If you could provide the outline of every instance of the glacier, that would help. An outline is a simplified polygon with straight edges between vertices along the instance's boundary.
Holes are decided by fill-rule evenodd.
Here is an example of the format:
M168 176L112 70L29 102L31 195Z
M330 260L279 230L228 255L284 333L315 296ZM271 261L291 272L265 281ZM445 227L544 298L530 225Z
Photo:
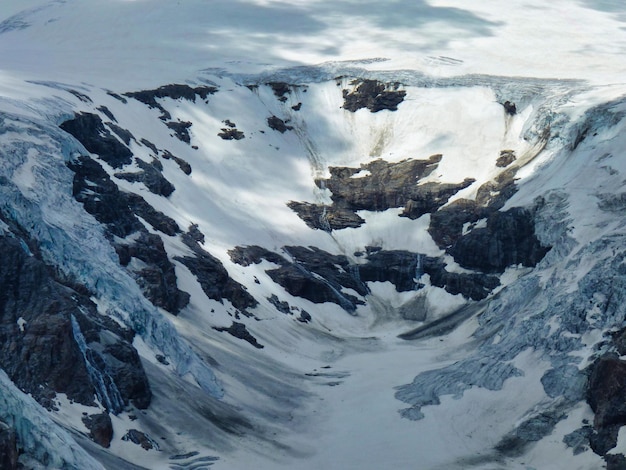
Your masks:
M45 266L52 280L77 303L69 324L73 345L95 388L94 400L72 401L61 393L35 401L0 371L1 424L14 430L20 463L28 468L98 469L287 468L561 469L626 468L624 360L624 245L626 88L623 84L624 9L615 2L522 1L510 6L491 1L433 0L382 6L374 2L244 0L207 2L30 0L0 4L0 236L19 240L10 245ZM125 373L107 375L111 365L123 368L138 354L153 398L144 408L125 403L120 391L130 387ZM0 291L0 325L16 337L3 348L18 350L36 312L5 316L5 292ZM103 197L114 197L133 227L123 239L94 207ZM158 288L167 268L182 299L179 310L155 304L150 289ZM87 113L100 123L94 135L84 128L65 133L63 124ZM124 153L119 162L87 149L87 136ZM427 169L408 184L397 172L417 161ZM89 415L107 415L110 430L87 426ZM88 160L102 172L77 176L77 164ZM110 447L99 445L96 433L111 431ZM518 248L516 231L530 234ZM81 314L98 327L82 325Z

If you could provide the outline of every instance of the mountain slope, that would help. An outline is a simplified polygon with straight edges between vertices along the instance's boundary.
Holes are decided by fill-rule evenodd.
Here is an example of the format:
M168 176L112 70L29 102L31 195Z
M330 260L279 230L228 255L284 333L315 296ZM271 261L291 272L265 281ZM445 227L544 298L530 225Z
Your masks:
M150 9L142 2L78 3L54 0L11 12L0 28L2 48L20 43L28 54L12 53L0 86L0 172L1 328L4 408L0 411L7 468L16 468L17 449L21 463L30 468L381 468L524 468L619 468L624 463L623 362L623 164L624 86L600 86L591 66L579 75L592 81L469 75L399 68L406 56L389 61L336 62L280 68L231 64L230 70L198 70L196 59L208 67L225 62L224 51L209 60L192 47L201 27L235 15L235 5L217 2L209 13L195 3ZM244 29L253 36L257 28L273 29L256 14L310 19L309 28L322 31L323 8L313 17L305 5L246 2ZM499 24L457 7L420 4L415 8L455 30L455 18L475 18L474 37ZM124 48L114 31L128 32L139 15L148 15L127 39L145 49ZM81 44L64 33L70 24L91 40ZM595 11L591 24L614 24L615 19ZM37 62L29 54L46 49L54 53ZM245 49L246 38L240 30L236 50ZM261 59L289 66L270 54ZM164 25L176 26L157 41ZM129 70L115 77L108 68ZM152 61L148 51L164 54Z

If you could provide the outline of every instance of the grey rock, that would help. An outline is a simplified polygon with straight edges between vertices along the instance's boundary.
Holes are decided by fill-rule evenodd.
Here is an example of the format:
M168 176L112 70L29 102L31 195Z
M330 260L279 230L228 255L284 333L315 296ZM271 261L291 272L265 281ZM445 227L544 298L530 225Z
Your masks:
M75 137L89 152L99 155L100 158L115 168L119 168L132 162L132 152L106 129L98 115L87 113L75 114L73 119L63 122L60 126L63 130Z
M192 125L192 123L188 121L171 121L166 123L166 126L170 129L174 131L176 137L181 141L189 144L191 140L190 134L189 133L189 129Z
M272 115L271 117L267 118L267 123L268 127L281 133L284 133L289 130L293 130L293 127L286 124L286 122L276 116Z
M134 429L130 429L122 438L123 441L129 441L137 445L139 445L146 451L154 449L155 450L159 450L159 446L157 442L144 433L138 430Z
M18 450L15 430L3 422L0 421L0 468L4 470L16 470L19 468L18 463Z
M159 102L157 99L169 98L173 100L183 99L190 101L195 102L197 96L205 100L211 95L217 92L218 88L210 86L201 86L193 88L187 85L181 84L171 84L160 87L156 89L125 93L124 95L128 97L133 98L147 105L152 108L155 108L161 111L161 119L166 120L171 119L171 116Z
M396 111L399 104L404 100L406 93L404 90L399 90L400 83L390 83L386 84L378 81L365 79L366 80L355 80L350 84L357 85L355 91L343 90L344 103L343 108L349 111L354 112L365 107L373 113L378 112L383 110Z
M137 172L116 173L115 176L121 179L132 182L142 182L152 193L166 197L169 197L175 189L173 185L162 175L162 165L158 160L154 159L152 163L147 163L140 159L135 160L141 171Z
M94 442L105 448L109 448L113 437L113 430L111 418L108 414L104 413L100 414L96 414L85 416L81 419L90 432L90 436Z
M182 235L182 241L193 251L193 256L178 257L174 258L185 265L194 275L200 284L205 294L211 299L219 301L226 299L230 301L234 307L245 313L248 308L254 307L259 303L247 291L242 285L232 279L223 265L220 261L201 247L198 241L197 227L192 226L189 232Z
M253 346L258 349L264 348L263 344L258 343L257 339L247 330L245 324L238 322L233 322L231 326L226 328L222 327L213 327L214 330L222 332L223 331L227 332L233 336L237 338L241 339L249 343Z
M153 304L164 308L175 315L188 303L189 295L178 289L176 279L174 266L169 260L162 241L159 236L148 232L136 215L140 216L158 230L169 235L175 235L181 231L175 221L150 206L141 196L120 191L101 166L94 160L88 157L80 157L67 165L75 172L73 187L74 198L83 204L85 210L106 226L109 237L119 257L121 266L129 266L133 257L145 262L145 266L139 269L130 269L144 294ZM132 234L139 234L131 241L122 241Z

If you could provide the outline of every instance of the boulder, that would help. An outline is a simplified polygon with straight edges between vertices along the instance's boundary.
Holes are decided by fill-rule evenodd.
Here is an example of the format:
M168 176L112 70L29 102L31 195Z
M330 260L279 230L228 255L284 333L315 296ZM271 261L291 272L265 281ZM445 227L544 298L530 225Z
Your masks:
M90 432L90 436L93 441L105 448L109 448L113 435L113 430L111 418L107 413L96 414L85 416L81 419Z

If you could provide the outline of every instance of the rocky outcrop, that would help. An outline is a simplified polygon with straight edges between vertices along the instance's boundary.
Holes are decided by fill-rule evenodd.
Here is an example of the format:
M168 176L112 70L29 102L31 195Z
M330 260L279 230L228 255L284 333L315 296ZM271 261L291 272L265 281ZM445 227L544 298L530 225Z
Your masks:
M534 211L540 206L527 208L516 207L505 211L500 210L516 190L513 177L515 172L507 170L492 182L485 183L479 188L475 199L458 199L432 213L430 219L429 232L436 244L447 251L460 266L486 273L502 273L507 266L518 265L534 267L551 248L541 244L535 233Z
M130 429L122 438L123 441L129 441L133 443L142 447L146 451L154 449L155 450L159 450L159 446L157 442L144 433L138 430L134 429Z
M283 82L270 82L266 84L272 88L274 94L279 100L279 101L283 102L287 101L287 97L285 95L291 93L292 86L287 83Z
M328 232L348 228L356 228L364 224L365 220L353 211L349 209L332 206L302 202L290 201L287 205L291 209L298 214L298 215L310 228L323 230Z
M284 121L276 116L272 115L271 117L267 118L267 123L268 127L281 133L284 133L289 130L293 130L292 126L287 125L286 121Z
M502 168L504 168L508 166L516 160L516 156L514 151L512 150L502 150L499 157L496 161L496 166Z
M3 422L0 421L0 468L4 470L16 470L19 468L18 463L18 450L15 430Z
M258 342L256 338L250 334L245 325L245 324L238 322L233 322L230 327L213 327L214 330L221 332L227 332L234 337L241 339L249 343L253 346L258 349L264 348L264 346Z
M164 150L162 154L162 157L167 160L170 159L174 160L178 165L179 167L185 174L190 175L192 171L191 165L185 160L172 154L170 151Z
M406 91L400 89L400 83L384 83L374 80L354 80L350 85L356 85L355 91L343 90L344 103L343 108L349 111L354 112L365 107L373 113L378 112L383 110L396 111L398 106L404 99L406 95Z
M607 465L605 470L626 470L626 457L622 454L608 454L604 457Z
M228 119L222 121L227 127L221 128L221 132L216 134L224 140L240 140L245 138L245 134L241 131L236 128L236 124Z
M176 276L174 267L167 255L162 240L158 235L149 233L146 229L138 232L131 241L115 243L115 248L120 260L120 264L126 267L134 276L144 295L156 306L161 307L173 314L177 313L188 304L189 294L178 289ZM135 267L134 259L141 261Z
M280 312L286 314L291 314L291 309L289 303L285 301L281 301L275 294L272 294L271 296L266 299Z
M125 145L130 146L131 140L135 140L131 132L126 129L121 128L120 126L111 122L107 122L106 124L111 130L116 135L123 141Z
M109 415L105 413L97 414L83 416L82 421L90 432L90 438L99 445L105 448L109 448L113 437L113 428L111 419Z
M99 164L89 157L81 157L67 165L75 172L73 187L73 194L77 201L82 203L86 211L93 215L97 220L105 225L110 240L119 256L121 265L126 266L136 279L144 294L154 305L161 307L172 313L177 313L188 303L189 295L177 288L174 266L169 260L162 241L158 235L149 233L135 214L152 225L154 229L172 236L180 231L176 223L168 217L152 208L141 196L120 191L117 186ZM142 263L130 263L134 257Z
M254 307L259 303L247 291L243 286L232 279L223 265L220 261L202 248L201 243L204 236L193 225L189 231L182 236L182 241L192 250L193 256L176 257L175 259L185 265L197 279L205 294L211 299L219 301L228 300L239 310L244 313L250 308Z
M201 86L193 88L187 85L181 84L171 84L160 87L156 89L125 93L124 96L136 99L152 108L155 108L161 111L161 120L167 120L171 119L170 113L159 103L158 99L169 98L173 100L184 99L188 101L195 102L197 96L204 100L210 95L214 94L218 89L212 86Z
M626 361L621 361L617 355L609 354L597 359L590 367L587 389L587 401L595 414L593 425L594 431L589 438L592 449L600 455L604 455L616 446L619 428L626 425Z
M545 255L550 249L542 245L535 234L533 217L529 210L517 207L504 212L498 211L493 212L487 219L485 227L474 229L462 236L447 250L462 267L490 273L503 272L506 267L519 264L529 267L535 266Z
M52 275L53 271L38 258L36 250L25 251L26 244L13 237L0 237L0 256L3 262L0 268L0 365L19 388L30 394L45 407L54 408L55 393L65 393L69 399L87 405L93 405L95 395L104 407L117 414L131 401L139 407L148 407L151 397L150 388L138 355L131 344L134 333L121 327L115 322L98 314L86 290L63 282Z
M106 128L98 115L89 113L75 114L73 119L63 122L60 127L73 136L90 152L96 154L104 161L114 168L120 168L132 162L132 152Z
M479 273L459 273L449 272L445 269L446 265L442 259L404 251L385 251L373 248L368 248L365 260L359 264L351 264L345 256L333 255L314 247L283 247L283 251L291 259L257 246L235 248L229 252L232 261L245 266L260 263L263 258L279 266L266 271L273 281L280 285L292 295L306 299L315 303L334 302L348 311L354 311L363 301L341 290L350 288L364 298L369 292L366 282L391 282L399 292L421 289L424 285L419 283L419 278L424 274L429 275L431 284L444 289L453 295L460 294L469 299L482 300L501 284L496 276ZM289 308L276 299L274 304L280 312Z
M278 265L279 267L267 270L267 274L293 296L304 298L315 303L333 302L350 312L355 310L362 301L352 295L340 292L344 286L353 289L363 296L368 292L367 286L349 273L349 262L345 256L332 255L314 247L307 248L290 246L282 249L291 257L292 261L281 255L257 246L237 247L229 252L232 260L243 265L256 264L265 259Z
M402 216L416 219L427 213L433 212L446 204L450 197L474 182L471 178L457 184L445 184L430 182L419 185L419 180L431 174L437 167L443 155L437 154L426 160L416 160L410 159L392 163L379 159L363 165L359 168L339 167L329 167L331 178L316 180L317 187L330 190L333 204L329 206L292 201L288 204L310 227L328 231L359 226L365 221L355 213L360 210L382 211L392 208L405 207Z
M503 104L504 109L507 114L511 116L517 114L517 109L515 103L509 101L505 101Z
M190 136L189 131L192 125L192 123L188 121L171 121L166 123L166 125L169 129L173 130L176 137L181 141L189 144L191 140Z
M153 229L166 235L173 236L181 232L181 230L175 221L161 212L157 210L143 199L143 197L133 193L123 193L123 197L127 200L128 206L134 214L142 219L152 226Z
M214 94L218 89L212 86L206 86L192 87L182 84L171 84L160 87L156 89L125 93L124 95L137 100L147 105L151 108L158 109L161 114L160 119L165 122L166 126L174 132L174 136L183 142L190 144L191 140L189 132L192 123L187 121L173 121L171 115L160 102L161 99L168 98L174 100L184 99L188 101L195 102L197 97L207 101L209 95Z
M391 282L399 292L414 290L418 290L424 286L418 282L423 273L428 275L432 285L443 288L452 295L461 294L465 297L474 300L481 300L487 297L500 283L498 277L476 273L461 273L449 272L445 269L446 265L442 259L404 251L381 251L375 250L367 254L367 263L358 265L359 274L362 281Z
M134 172L116 173L115 177L131 182L142 182L152 193L166 197L169 197L175 189L173 185L162 175L163 165L155 158L150 164L140 159L136 159L136 163L140 170L139 172Z

